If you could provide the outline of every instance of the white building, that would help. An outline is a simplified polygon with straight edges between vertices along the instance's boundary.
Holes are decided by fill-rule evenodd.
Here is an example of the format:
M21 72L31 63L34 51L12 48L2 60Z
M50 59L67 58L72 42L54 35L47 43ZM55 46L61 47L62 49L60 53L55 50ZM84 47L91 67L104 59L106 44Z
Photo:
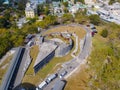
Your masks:
M37 12L37 4L35 3L29 3L29 1L26 5L25 12L26 18L34 18Z
M95 0L85 0L85 4L92 5L97 1Z

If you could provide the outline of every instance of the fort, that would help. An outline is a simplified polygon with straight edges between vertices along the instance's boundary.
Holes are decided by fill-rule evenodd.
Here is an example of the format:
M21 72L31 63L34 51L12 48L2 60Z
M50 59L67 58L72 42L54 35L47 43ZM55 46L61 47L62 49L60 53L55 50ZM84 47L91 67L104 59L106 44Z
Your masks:
M38 55L33 67L34 68L34 72L36 73L45 65L54 57L61 57L67 55L72 48L74 44L72 38L71 39L72 34L71 33L63 32L58 32L54 33L51 33L51 34L40 37L39 38L39 43L40 41L39 45L40 43L39 51Z

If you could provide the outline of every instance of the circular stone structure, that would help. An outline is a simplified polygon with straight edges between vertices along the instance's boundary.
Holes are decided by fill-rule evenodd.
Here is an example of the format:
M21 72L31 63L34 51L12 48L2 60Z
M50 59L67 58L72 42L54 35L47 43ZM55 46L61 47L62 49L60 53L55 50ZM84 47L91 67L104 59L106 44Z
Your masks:
M45 41L50 43L50 42L57 45L58 46L56 50L55 51L55 57L61 57L67 55L69 52L73 47L74 43L72 39L71 38L72 34L71 33L63 32L55 32L57 33L52 33L48 35L45 35ZM50 36L51 38L50 39L46 38Z

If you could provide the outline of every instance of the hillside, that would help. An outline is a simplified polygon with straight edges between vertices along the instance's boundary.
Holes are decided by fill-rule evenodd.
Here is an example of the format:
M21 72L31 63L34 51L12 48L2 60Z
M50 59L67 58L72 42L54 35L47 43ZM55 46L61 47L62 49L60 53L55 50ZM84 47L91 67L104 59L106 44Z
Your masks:
M88 61L85 66L84 68L80 69L81 70L77 72L79 73L74 74L74 76L70 76L72 77L68 79L68 83L65 89L66 90L74 90L75 87L75 90L99 90L97 89L104 90L120 90L120 26L113 23L108 23L110 24L104 23L104 24L97 26L98 33L93 37L93 43L91 55L89 56ZM105 35L106 34L102 31L106 31L109 32Z

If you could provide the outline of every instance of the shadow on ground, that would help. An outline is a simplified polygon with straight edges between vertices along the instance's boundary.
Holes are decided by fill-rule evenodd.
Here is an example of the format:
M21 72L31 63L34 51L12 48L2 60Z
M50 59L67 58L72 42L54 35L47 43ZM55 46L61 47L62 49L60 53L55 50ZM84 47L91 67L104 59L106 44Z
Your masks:
M35 90L36 88L36 86L30 83L23 83L19 85L12 90Z

